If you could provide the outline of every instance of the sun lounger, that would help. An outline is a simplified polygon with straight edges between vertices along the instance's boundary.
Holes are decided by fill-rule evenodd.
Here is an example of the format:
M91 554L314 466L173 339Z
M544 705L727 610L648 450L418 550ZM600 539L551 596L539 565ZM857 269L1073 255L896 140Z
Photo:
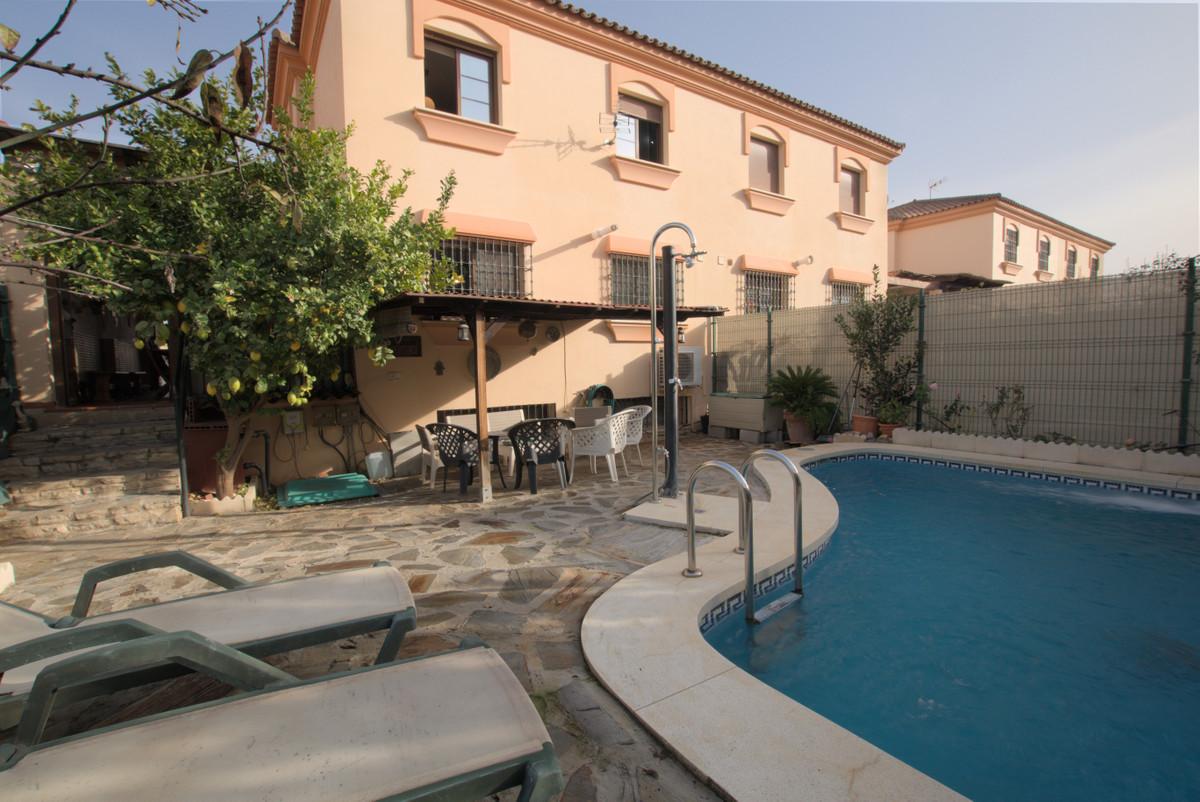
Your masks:
M521 802L546 802L562 790L563 781L552 744L539 715L512 672L493 649L478 647L304 680L191 632L145 636L69 657L43 669L35 683L12 744L0 745L0 797L9 802L40 800L276 800L303 802L322 800L475 800L519 785ZM229 697L56 740L41 741L50 706L63 690L101 674L114 675L169 661L180 662L244 691Z
M84 575L71 615L56 622L18 607L0 603L0 727L12 726L40 668L76 651L143 635L146 626L165 632L189 630L258 657L379 630L389 630L378 655L378 663L393 660L405 634L415 626L416 613L411 593L402 575L385 561L370 567L273 582L252 584L186 552L167 552L116 562L94 568ZM166 566L178 566L222 586L226 590L89 617L88 612L97 583L107 579Z

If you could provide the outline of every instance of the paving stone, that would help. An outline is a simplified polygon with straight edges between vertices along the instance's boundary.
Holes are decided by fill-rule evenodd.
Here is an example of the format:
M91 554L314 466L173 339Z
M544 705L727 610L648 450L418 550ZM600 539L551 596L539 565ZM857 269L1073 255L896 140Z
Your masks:
M520 632L526 618L520 614L491 609L480 609L470 614L463 628L468 632L482 637L485 641L490 637Z
M467 545L498 545L511 544L532 536L528 533L519 531L496 531L494 532L488 532L467 541Z
M438 553L438 557L452 564L467 567L479 567L483 566L485 561L483 556L477 548L457 548L455 549L447 549Z
M558 699L570 713L577 724L592 740L599 744L608 746L631 745L636 742L629 731L615 721L603 708L598 699L599 689L591 683L576 679L558 691Z
M416 563L412 564L404 564L397 567L403 572L416 571L436 571L446 566L436 563Z
M520 564L527 562L534 557L541 551L541 547L521 547L507 546L501 550L501 554L508 563L513 565Z
M408 585L411 592L417 594L426 592L438 574L429 574L419 574L413 575L408 578Z
M508 572L507 579L499 592L499 597L509 602L525 603L533 600L555 584L562 573L562 569L554 568L522 568Z
M566 787L561 798L561 802L595 802L598 798L593 780L591 766L583 765L573 772L566 783Z
M420 555L420 550L417 548L410 548L388 556L387 559L394 562L405 562L417 559Z
M536 649L544 669L553 671L566 670L578 667L584 663L581 647L578 643L567 641L545 641L537 643Z
M418 612L423 608L434 607L445 607L458 605L469 606L477 606L488 598L486 594L460 591L446 591L423 596L417 600Z

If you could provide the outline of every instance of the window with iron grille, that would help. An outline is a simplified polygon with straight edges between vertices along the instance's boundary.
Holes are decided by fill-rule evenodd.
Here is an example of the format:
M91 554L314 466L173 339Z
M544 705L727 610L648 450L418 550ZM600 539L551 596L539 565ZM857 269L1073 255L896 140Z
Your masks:
M649 270L648 257L614 253L609 255L608 270L609 289L608 296L610 304L621 306L644 306L649 304ZM675 296L677 305L682 305L684 301L683 264L677 261L675 265ZM661 269L661 259L656 260Z
M1038 267L1039 270L1049 272L1050 242L1048 238L1043 237L1039 242Z
M1017 226L1009 226L1005 228L1004 241L1004 260L1011 263L1016 263L1018 258L1019 232Z
M1100 257L1093 255L1090 261L1090 278L1098 278L1100 274Z
M749 314L793 308L794 300L793 276L763 271L746 270L739 277L743 313Z
M447 291L455 293L489 295L511 297L528 297L532 290L532 257L530 244L511 241L471 237L459 237L443 242L441 255L453 264L456 281Z
M833 281L828 284L827 291L827 300L830 304L837 305L849 304L862 298L864 293L864 285L850 282Z
M1077 254L1076 249L1072 248L1067 251L1066 272L1067 278L1072 279L1076 277L1076 270Z

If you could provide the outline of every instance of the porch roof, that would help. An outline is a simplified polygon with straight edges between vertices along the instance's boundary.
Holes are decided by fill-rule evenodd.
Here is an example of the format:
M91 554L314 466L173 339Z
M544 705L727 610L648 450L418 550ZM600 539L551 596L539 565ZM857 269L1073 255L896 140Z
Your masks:
M564 320L619 319L650 320L649 305L621 305L579 301L540 299L461 293L407 293L380 304L381 309L411 306L413 314L428 318L450 315L456 316L473 314L477 309L489 316L502 315L537 320ZM728 309L712 306L681 306L677 308L677 319L684 320L694 317L713 317L725 315Z

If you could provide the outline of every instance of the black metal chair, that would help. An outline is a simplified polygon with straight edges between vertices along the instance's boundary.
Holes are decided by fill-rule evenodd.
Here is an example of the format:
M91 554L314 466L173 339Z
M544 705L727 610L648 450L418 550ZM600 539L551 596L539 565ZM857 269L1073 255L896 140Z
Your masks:
M446 477L451 467L457 467L459 471L460 494L465 495L472 480L474 468L478 465L478 457L479 441L475 433L463 427L445 423L432 423L425 427L435 439L438 456L446 470L443 476L443 492L446 488Z
M529 420L515 425L508 433L518 464L515 487L520 488L523 468L529 475L530 494L537 494L537 469L539 465L554 464L558 470L561 487L565 489L568 483L568 473L564 446L569 431L575 427L574 421L555 418Z

